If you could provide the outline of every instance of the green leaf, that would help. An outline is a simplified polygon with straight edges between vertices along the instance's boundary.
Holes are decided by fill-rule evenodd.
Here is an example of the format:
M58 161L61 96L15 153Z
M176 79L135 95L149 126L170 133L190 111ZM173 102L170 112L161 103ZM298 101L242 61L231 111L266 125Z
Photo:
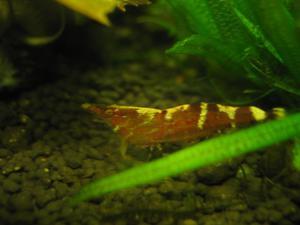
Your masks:
M251 0L251 6L256 17L259 25L263 32L265 36L272 44L276 49L282 59L284 64L287 66L295 80L299 85L300 79L300 41L296 33L296 25L295 20L291 14L286 7L282 0Z
M215 59L220 63L224 65L235 69L241 65L246 55L244 52L237 51L233 46L225 42L225 43L220 40L208 37L204 35L193 35L183 40L178 42L171 48L166 52L169 53L192 54ZM232 67L232 63L234 66Z
M166 0L170 4L174 11L177 19L182 21L190 32L190 34L202 34L211 37L219 38L219 32L209 8L209 6L206 1L192 0Z
M274 47L266 38L261 30L258 26L254 24L237 9L235 11L237 15L245 26L254 37L265 46L265 48L269 50L269 52L281 62L282 62L282 60L280 56Z
M71 9L81 13L97 21L106 25L110 24L109 20L107 16L110 13L115 9L119 1L115 0L84 0L86 1L78 0L55 0L58 2L62 4Z
M173 53L195 54L204 57L209 60L219 63L221 65L211 64L207 67L209 72L217 67L223 67L224 74L228 71L236 71L238 75L233 72L230 76L217 74L219 73L210 74L214 84L223 98L225 95L234 101L234 96L240 96L246 93L266 93L272 90L282 89L291 93L295 93L299 96L300 66L300 52L299 19L297 24L296 17L300 18L299 13L296 9L300 8L297 1L277 0L227 0L223 1L219 0L166 0L172 8L175 19L180 22L180 26L177 26L177 33L184 33L184 38L174 45L168 52ZM228 90L228 86L232 86L238 84L242 84L245 88L239 88L240 92L232 95L224 92L222 86ZM257 98L263 94L246 97L246 101ZM244 77L244 80L239 77Z
M84 187L71 199L70 203L75 204L93 198L98 197L107 193L149 183L156 182L164 178L176 175L188 171L205 167L206 166L218 163L228 159L261 149L286 140L299 136L300 132L300 112L278 120L272 121L239 131L207 140L162 158L149 163L132 168L125 171L93 182Z
M125 11L125 5L129 4L131 5L135 5L148 4L151 2L148 0L56 0L57 2L66 6L67 7L95 20L103 24L107 25L111 24L108 18L108 14L114 11L116 7L118 7L123 10Z
M293 164L296 169L300 171L300 138L298 137L296 137L295 140L294 144L295 143L293 150Z
M219 70L215 71L210 70L209 78L212 85L214 86L213 91L219 95L227 102L235 104L245 104L253 101L265 95L271 90L266 85L259 74L249 68L249 59L256 57L256 52L251 48L246 49L243 51L236 49L235 43L225 43L219 40L200 35L193 35L185 39L176 43L171 49L167 50L167 53L186 54L191 54L198 55L205 58L211 68L220 68ZM228 89L228 84L236 87L233 89Z

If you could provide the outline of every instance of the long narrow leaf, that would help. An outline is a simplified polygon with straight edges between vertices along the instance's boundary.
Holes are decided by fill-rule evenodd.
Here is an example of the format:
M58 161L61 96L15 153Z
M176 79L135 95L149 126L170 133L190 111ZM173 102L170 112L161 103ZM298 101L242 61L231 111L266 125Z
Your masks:
M265 37L263 33L259 27L251 22L251 20L250 20L237 9L235 11L237 15L240 19L244 25L254 37L266 47L271 54L275 57L281 62L282 62L282 60L280 56L274 47Z
M197 55L208 58L213 58L224 66L230 67L234 70L238 70L238 67L241 71L241 67L246 54L245 52L238 51L230 44L214 38L210 38L204 35L192 35L181 41L179 41L171 48L166 53L187 54L192 54Z
M293 151L293 164L296 169L300 171L300 137L296 137L298 138L295 138L295 143Z
M295 137L300 134L300 112L282 119L265 123L233 133L205 141L177 152L168 156L140 166L135 167L125 171L93 182L82 188L80 192L71 199L71 204L75 204L110 192L158 181L167 177L176 175L183 172L201 168L210 165L257 150L289 139Z

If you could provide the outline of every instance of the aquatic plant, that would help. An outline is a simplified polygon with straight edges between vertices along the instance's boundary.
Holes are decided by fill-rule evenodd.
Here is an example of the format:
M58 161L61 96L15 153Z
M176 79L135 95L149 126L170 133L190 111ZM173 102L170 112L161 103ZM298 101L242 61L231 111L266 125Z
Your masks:
M148 0L109 0L111 1L103 0L84 0L86 1L78 0L55 0L58 2L66 6L67 7L85 15L92 19L96 20L96 21L106 25L107 25L111 24L108 18L108 14L114 11L115 8L118 7L122 10L125 11L125 5L134 5L136 6L144 4L148 4L151 2Z
M290 6L294 1L271 0L262 1L258 0L165 0L173 12L173 23L164 23L165 27L169 26L181 40L174 45L168 52L173 53L195 54L205 58L212 69L209 74L209 82L225 101L237 104L248 103L267 94L280 90L298 97L300 93L300 39L297 33L295 10L292 14ZM157 160L93 182L82 188L71 200L73 204L114 191L161 180L166 177L174 175L213 164L270 146L274 144L295 138L295 146L293 150L293 163L296 169L300 169L300 149L299 145L300 125L300 114L291 114L282 119L268 122L214 138L186 148Z
M73 204L114 191L120 190L126 188L158 181L166 177L176 175L183 172L201 168L210 165L235 157L251 152L256 151L274 144L299 136L300 132L300 113L278 120L269 122L229 134L207 140L169 155L165 157L146 164L135 167L122 172L93 182L84 187L71 199L71 203ZM299 158L296 165L299 169Z
M209 82L224 100L231 103L240 104L248 103L272 91L283 90L299 96L300 76L300 38L296 31L296 22L294 17L284 2L280 0L274 0L261 1L257 0L249 1L233 0L227 1L211 0L213 1L199 0L166 0L176 16L174 18L176 25L181 29L177 29L178 35L181 40L168 50L169 53L181 53L198 55L205 58L211 66L212 70L209 74ZM227 89L233 86L236 88ZM216 71L216 65L219 66Z

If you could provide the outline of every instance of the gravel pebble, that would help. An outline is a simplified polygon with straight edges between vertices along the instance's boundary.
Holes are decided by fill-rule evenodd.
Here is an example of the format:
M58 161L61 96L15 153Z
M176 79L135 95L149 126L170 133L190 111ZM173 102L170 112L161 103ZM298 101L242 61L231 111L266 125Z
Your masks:
M219 184L225 180L226 180L232 177L236 174L237 169L237 165L234 165L234 164L231 159L230 161L217 165L209 166L197 171L197 175L199 180L203 183L210 185L217 184Z
M57 181L56 180L53 184L53 186L56 191L57 198L61 199L65 196L66 196L69 190L67 185L65 183Z
M27 211L32 210L34 206L33 199L31 193L25 192L24 191L19 193L18 193L10 197L10 206L13 210L18 211Z
M21 189L21 188L20 184L15 181L11 179L5 179L3 182L3 188L6 192L10 193L14 193L20 191Z
M186 219L181 221L180 221L178 225L198 225L197 221L196 221L192 219Z
M10 155L11 153L8 149L4 148L0 148L0 158L4 158Z
M84 155L81 153L75 153L72 151L66 151L68 152L64 152L63 155L67 165L68 166L73 169L76 169L81 167L82 166L82 162L84 158Z
M56 199L56 190L53 188L46 190L39 188L37 188L34 192L36 200L36 203L38 207L42 208L51 201L54 201L52 200Z
M28 138L26 130L24 127L9 127L5 129L0 138L0 141L3 145L5 147L12 150L16 151L17 148L25 146L28 142Z

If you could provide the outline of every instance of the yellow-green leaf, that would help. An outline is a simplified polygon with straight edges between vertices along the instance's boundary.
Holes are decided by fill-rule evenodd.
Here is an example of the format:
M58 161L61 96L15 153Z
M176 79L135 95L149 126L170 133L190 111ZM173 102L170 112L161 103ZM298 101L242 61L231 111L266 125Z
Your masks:
M118 6L119 2L119 0L55 0L58 2L73 10L83 14L103 24L108 25L110 24L109 20L107 16L110 13Z
M69 8L95 20L103 24L107 25L111 24L107 16L109 13L113 12L116 7L120 8L121 10L125 11L125 5L132 5L136 6L145 4L149 4L151 2L148 0L55 0L59 3L64 5Z

